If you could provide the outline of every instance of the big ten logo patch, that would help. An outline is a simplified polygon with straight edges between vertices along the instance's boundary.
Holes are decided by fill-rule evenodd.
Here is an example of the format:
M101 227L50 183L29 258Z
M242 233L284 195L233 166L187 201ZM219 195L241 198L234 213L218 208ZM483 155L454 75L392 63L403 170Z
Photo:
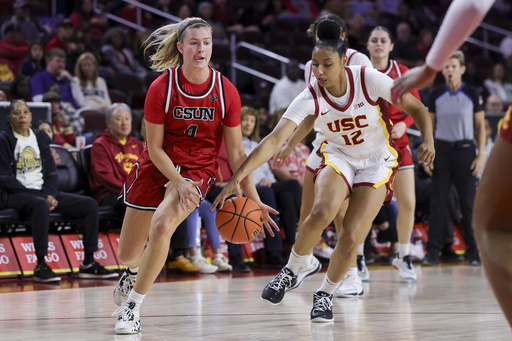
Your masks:
M13 248L12 247L8 237L0 237L0 277L7 276L14 276L21 275L21 271L16 260L16 256Z
M61 235L61 239L72 266L74 272L78 271L80 265L83 261L85 256L85 250L83 240L83 236L78 234L67 234ZM99 233L98 238L97 250L94 254L94 260L103 265L109 269L118 269L118 266L107 238L105 233Z
M14 249L18 257L22 270L25 275L33 274L34 267L37 263L37 258L35 246L30 236L17 236L12 238L12 242L14 246ZM37 250L41 252L46 252L45 260L48 265L52 268L54 272L59 273L69 272L70 269L62 243L57 235L50 234L48 237L48 245L46 250Z

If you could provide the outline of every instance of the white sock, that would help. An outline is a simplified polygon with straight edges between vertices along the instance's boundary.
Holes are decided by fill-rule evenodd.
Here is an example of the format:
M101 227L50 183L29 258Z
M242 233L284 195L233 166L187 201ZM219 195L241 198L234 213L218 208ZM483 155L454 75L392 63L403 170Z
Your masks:
M292 271L294 275L297 275L300 267L304 262L310 255L311 254L303 255L299 255L296 253L294 248L292 248L287 265L285 266Z
M364 242L358 246L357 255L364 255Z
M128 297L127 302L132 302L136 303L136 308L140 308L140 306L142 303L146 295L142 295L136 292L136 291L132 289Z
M128 269L132 276L133 275L137 275L138 271L138 267L134 268L128 268Z
M406 244L400 243L399 244L399 256L402 260L404 256L410 255L410 243L404 243Z
M328 277L327 273L326 273L323 281L321 287L316 291L321 291L325 292L329 294L333 294L334 292L340 284L342 282L335 283L331 281Z

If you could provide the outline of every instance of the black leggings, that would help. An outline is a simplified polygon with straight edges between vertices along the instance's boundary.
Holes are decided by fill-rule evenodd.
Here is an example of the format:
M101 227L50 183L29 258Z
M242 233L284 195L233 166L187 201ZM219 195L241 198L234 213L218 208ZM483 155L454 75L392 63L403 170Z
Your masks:
M61 192L58 192L55 198L58 202L58 204L54 211L61 214L67 218L82 220L82 227L84 250L85 253L92 253L98 250L98 228L99 224L98 215L98 205L96 200L91 197L84 196ZM50 215L49 206L46 199L35 194L27 192L18 192L20 193L10 194L7 200L6 208L16 209L22 217L30 217L32 229L32 236L37 257L47 255Z

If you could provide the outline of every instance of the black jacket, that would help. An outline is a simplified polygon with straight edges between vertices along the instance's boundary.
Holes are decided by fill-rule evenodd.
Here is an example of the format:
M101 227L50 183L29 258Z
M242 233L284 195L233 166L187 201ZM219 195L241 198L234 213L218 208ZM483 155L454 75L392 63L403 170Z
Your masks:
M32 193L46 199L49 195L56 197L58 190L58 175L54 159L50 148L51 140L45 132L33 129L32 130L36 136L41 155L42 162L43 178L44 181L42 190L36 190L27 188L16 179L16 168L14 156L14 151L17 141L10 126L8 128L0 132L0 208L5 206L5 201L9 194L15 193L23 191Z

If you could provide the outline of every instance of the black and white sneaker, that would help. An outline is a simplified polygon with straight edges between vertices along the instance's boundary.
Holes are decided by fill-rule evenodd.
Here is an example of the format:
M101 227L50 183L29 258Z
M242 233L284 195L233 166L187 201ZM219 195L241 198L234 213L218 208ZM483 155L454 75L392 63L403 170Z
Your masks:
M313 275L319 272L322 267L322 266L319 260L315 256L311 254L301 267L299 269L296 282L292 287L287 290L291 290L290 291L298 288L302 283L306 277Z
M61 277L59 277L46 263L41 265L37 265L34 270L33 277L34 282L45 283L61 282Z
M266 300L273 304L279 304L282 300L286 291L293 287L296 283L297 277L291 270L284 266L278 274L262 291L261 297Z
M118 272L108 270L105 267L94 261L94 262L86 266L82 263L79 268L78 277L84 279L111 279L116 278L119 276Z
M326 293L322 291L318 291L314 293L313 302L313 307L310 316L311 322L319 323L334 322L332 310L333 300L333 295Z
M113 316L117 315L118 317L114 330L116 334L137 334L142 330L139 315L140 308L133 302L123 302L120 308L119 308L112 314Z
M134 285L137 277L137 273L132 273L127 267L123 274L119 280L114 290L113 295L113 300L116 305L119 306L128 299L128 296Z

